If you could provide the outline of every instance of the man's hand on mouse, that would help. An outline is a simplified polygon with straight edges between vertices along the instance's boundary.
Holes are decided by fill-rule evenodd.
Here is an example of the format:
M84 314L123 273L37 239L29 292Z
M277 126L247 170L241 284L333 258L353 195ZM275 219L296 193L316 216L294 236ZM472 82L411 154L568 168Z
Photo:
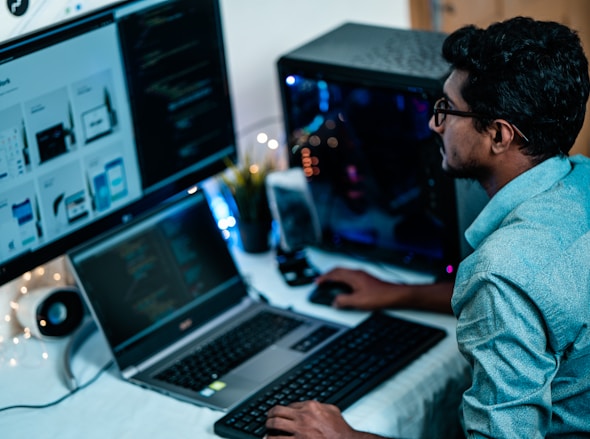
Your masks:
M383 281L361 270L357 270L342 268L336 268L317 277L315 281L318 284L327 281L332 281L343 282L349 285L352 289L351 294L338 294L331 305L337 308L351 308L363 310L375 310L384 308L401 306L411 292L411 288L405 285L395 284Z
M381 280L364 271L342 268L336 268L316 278L315 282L335 281L347 283L352 289L351 294L338 294L331 305L337 308L350 308L362 310L376 310L390 308L418 309L452 314L451 301L454 284L453 280L442 281L424 284L399 284Z

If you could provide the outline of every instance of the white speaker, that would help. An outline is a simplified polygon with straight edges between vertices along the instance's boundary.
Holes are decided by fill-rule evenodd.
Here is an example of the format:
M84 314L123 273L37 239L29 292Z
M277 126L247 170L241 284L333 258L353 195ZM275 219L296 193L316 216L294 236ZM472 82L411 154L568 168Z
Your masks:
M84 307L78 288L65 286L53 287L43 287L32 290L19 299L16 313L19 323L25 328L29 328L33 336L43 339L59 338L70 334L81 324L85 311Z

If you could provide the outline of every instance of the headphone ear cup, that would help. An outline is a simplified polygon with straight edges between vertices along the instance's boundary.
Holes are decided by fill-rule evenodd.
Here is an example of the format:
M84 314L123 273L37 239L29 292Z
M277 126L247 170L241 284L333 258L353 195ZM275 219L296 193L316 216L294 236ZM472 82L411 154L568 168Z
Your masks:
M41 339L49 339L62 337L71 334L81 323L85 313L85 308L77 288L71 287L45 287L32 290L19 299L19 306L16 315L21 326L30 329L32 335Z

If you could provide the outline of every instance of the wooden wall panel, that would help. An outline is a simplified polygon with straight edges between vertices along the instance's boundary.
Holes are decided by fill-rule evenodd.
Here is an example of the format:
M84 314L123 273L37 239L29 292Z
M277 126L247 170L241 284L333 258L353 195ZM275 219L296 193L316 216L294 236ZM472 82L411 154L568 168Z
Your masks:
M413 28L439 30L450 32L466 24L475 24L484 28L492 22L519 15L530 16L537 19L558 21L567 25L578 31L588 57L590 58L590 0L563 0L559 1L551 0L409 0L411 24ZM572 150L572 154L580 153L590 156L590 104L589 102L584 125Z

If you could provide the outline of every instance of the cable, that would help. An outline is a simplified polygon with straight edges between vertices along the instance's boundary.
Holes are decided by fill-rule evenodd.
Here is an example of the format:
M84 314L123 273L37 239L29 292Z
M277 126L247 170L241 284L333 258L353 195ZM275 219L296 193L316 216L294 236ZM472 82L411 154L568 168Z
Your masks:
M244 283L249 293L253 293L251 294L254 295L254 299L258 299L261 301L265 303L269 303L269 300L263 292L257 288L251 283L250 276L248 275L243 275Z
M71 337L64 354L63 359L63 365L62 369L65 381L70 390L75 390L78 386L77 381L72 371L72 357L81 347L93 332L97 330L97 326L92 318L87 318L78 329Z
M23 409L42 409L57 405L58 404L70 397L79 391L87 387L97 381L100 376L111 367L113 366L114 362L113 360L110 360L98 371L96 375L87 382L81 385L59 398L51 402L44 404L34 405L30 405L24 404L2 407L0 407L0 412L8 411L9 410L22 408Z

